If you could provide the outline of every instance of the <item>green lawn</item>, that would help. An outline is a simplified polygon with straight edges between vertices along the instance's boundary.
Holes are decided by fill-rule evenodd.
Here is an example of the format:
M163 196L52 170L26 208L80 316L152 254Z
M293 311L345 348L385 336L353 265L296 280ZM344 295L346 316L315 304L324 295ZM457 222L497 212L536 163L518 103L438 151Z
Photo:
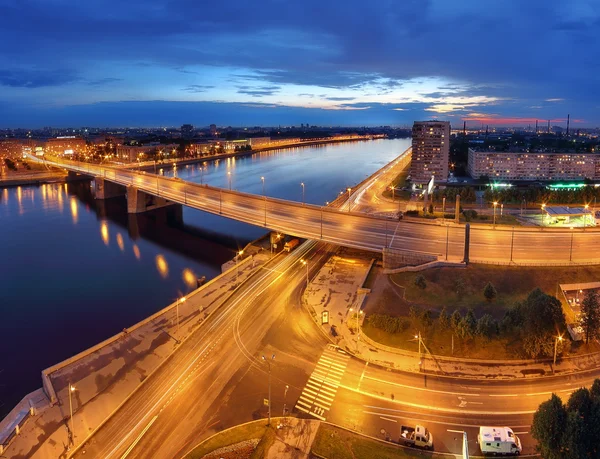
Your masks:
M444 456L433 453L429 453L414 449L404 448L380 442L328 425L322 423L320 426L314 441L311 452L314 454L327 459L399 459L422 458L432 458L436 459Z
M186 459L200 459L205 455L217 449L244 441L254 439L262 439L257 447L256 454L259 450L264 451L265 446L269 446L272 442L274 437L274 433L272 427L267 427L266 420L263 419L227 430L217 434L199 445L188 455Z
M503 318L505 311L517 302L525 299L529 292L538 287L563 301L558 289L558 283L592 282L600 280L600 267L515 267L471 264L464 268L439 268L426 270L418 273L400 273L389 276L390 284L378 291L372 301L367 301L365 309L367 316L376 313L408 318L408 312L411 305L416 305L423 309L431 309L435 319L444 305L450 315L456 308L464 315L468 308L473 308L477 319L487 312L499 321ZM499 359L522 358L520 342L516 336L501 336L490 341L480 338L463 341L455 338L454 354L451 350L452 336L448 330L438 330L435 322L428 330L422 330L423 338L432 353L440 355L453 355L457 357ZM414 351L418 349L414 340L415 326L407 324L406 330L393 334L371 327L366 320L362 331L372 339L386 345ZM496 300L489 302L483 297L483 290L488 281L492 283L498 291ZM571 352L585 353L595 351L598 347L595 343L588 346L580 344L571 348ZM424 276L427 286L422 290L413 283L418 275ZM570 309L565 307L568 322L572 320ZM461 295L456 291L460 282L464 285Z

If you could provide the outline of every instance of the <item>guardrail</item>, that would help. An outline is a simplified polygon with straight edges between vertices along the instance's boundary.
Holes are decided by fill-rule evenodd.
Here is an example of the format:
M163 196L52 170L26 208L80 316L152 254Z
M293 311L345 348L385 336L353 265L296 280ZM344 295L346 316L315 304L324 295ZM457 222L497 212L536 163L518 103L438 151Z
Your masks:
M13 422L12 429L6 432L0 432L0 435L6 435L0 438L0 455L3 454L10 444L20 433L20 431L24 424L28 421L30 417L34 416L34 408L30 407L28 411L24 411L20 413L16 418L16 422Z

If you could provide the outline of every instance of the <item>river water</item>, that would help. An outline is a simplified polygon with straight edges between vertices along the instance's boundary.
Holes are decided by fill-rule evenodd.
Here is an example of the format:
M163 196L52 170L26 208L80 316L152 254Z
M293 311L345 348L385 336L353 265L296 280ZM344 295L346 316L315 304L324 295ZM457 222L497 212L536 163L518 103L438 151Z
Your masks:
M44 369L107 338L157 311L195 288L197 277L206 276L207 280L219 274L221 264L232 258L235 249L264 234L264 229L187 208L183 208L183 223L166 210L149 215L127 215L124 197L104 201L94 201L89 181L11 188L0 190L0 393L0 419L25 395L41 385L40 373ZM403 152L410 144L410 139L394 139L288 149L173 168L165 165L162 174L258 194L265 193L269 196L323 205L348 187L356 184Z

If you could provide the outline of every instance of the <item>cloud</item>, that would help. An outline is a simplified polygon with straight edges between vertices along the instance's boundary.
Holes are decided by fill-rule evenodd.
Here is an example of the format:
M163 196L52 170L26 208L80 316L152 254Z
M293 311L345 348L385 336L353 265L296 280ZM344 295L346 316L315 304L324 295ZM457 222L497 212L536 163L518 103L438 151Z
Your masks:
M0 85L7 86L14 88L39 88L64 85L79 80L79 77L72 72L67 70L49 70L15 69L0 69Z
M565 100L562 98L549 98L544 100L547 102L561 102Z
M181 90L184 91L192 93L202 93L214 88L216 86L210 85L205 85L194 84L186 87Z
M113 83L124 81L122 78L118 78L106 77L100 79L88 81L87 84L91 86L102 86Z
M253 97L257 97L270 96L276 94L281 88L278 86L261 86L257 87L247 86L238 86L237 94L242 94L249 95Z

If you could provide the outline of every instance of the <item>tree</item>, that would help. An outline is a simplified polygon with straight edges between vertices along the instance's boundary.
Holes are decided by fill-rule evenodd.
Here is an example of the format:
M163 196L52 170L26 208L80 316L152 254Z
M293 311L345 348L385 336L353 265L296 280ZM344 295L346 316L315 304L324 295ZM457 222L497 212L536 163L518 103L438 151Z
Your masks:
M441 311L438 318L438 323L441 330L446 330L449 328L450 324L450 317L448 314L446 307L444 306Z
M432 311L429 309L426 310L421 313L420 317L420 321L423 328L427 328L431 326L433 323Z
M434 208L433 204L430 204L429 206L429 210L428 208L430 214L434 214Z
M413 305L412 304L409 308L409 318L411 322L412 327L416 329L418 326L419 321L421 314L421 308L417 306Z
M459 299L463 297L465 295L466 291L466 282L464 278L460 277L459 277L454 280L454 290L456 294Z
M588 344L590 338L597 338L600 334L600 303L596 291L590 290L585 296L581 304L581 312L580 323L584 331L586 340L586 344Z
M476 318L472 309L469 309L466 314L461 321L459 325L459 335L463 338L470 338L474 336L476 330L477 322Z
M461 314L459 310L455 310L452 314L450 320L452 330L454 334L458 334L459 330L459 327L462 320L462 318Z
M567 412L561 400L556 394L552 394L551 399L542 403L534 414L531 429L531 433L538 443L537 448L544 459L560 459L563 457L562 453L563 437L564 429L567 419Z
M425 289L427 285L426 281L423 275L418 275L414 280L414 284L421 289Z
M491 282L488 282L486 286L484 287L483 294L487 301L490 302L495 299L497 295L497 291L495 287L493 286Z
M477 335L482 336L490 340L494 334L497 333L497 323L490 314L484 314L477 322L476 331Z
M556 335L566 328L566 322L560 301L554 297L546 294L538 288L531 292L525 301L521 306L521 311L524 322L521 330L523 342L523 348L527 355L532 358L540 356L552 356L554 349L554 343Z

